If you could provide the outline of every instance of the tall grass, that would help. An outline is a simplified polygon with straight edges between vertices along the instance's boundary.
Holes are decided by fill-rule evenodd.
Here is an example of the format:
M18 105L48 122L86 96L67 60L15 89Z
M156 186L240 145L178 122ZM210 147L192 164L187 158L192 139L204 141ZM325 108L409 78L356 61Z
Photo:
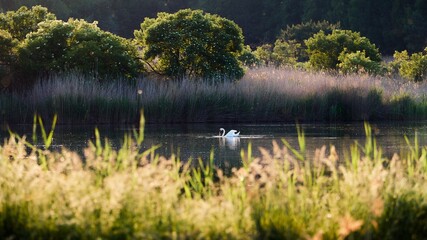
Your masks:
M169 159L156 155L153 149L143 151L139 149L143 140L143 130L125 136L122 148L116 151L97 133L97 137L84 151L83 160L77 154L64 149L58 152L34 147L24 138L13 134L0 146L0 238L5 239L229 239L424 239L427 233L427 148L418 146L417 141L408 139L410 151L401 157L396 155L391 159L385 159L370 132L370 126L366 125L367 140L364 145L354 144L350 149L351 153L346 161L339 161L338 155L333 147L327 152L326 146L317 149L312 160L306 157L303 132L299 130L299 146L295 147L274 142L271 149L259 149L262 157L252 158L251 149L242 150L243 168L233 170L232 176L227 177L209 161L193 168L173 156Z
M45 117L50 117L58 112L60 123L137 123L139 109L144 108L148 117L147 122L261 122L284 121L295 122L295 120L308 121L324 121L401 120L418 120L427 118L427 107L425 93L427 89L427 83L413 83L398 79L360 75L334 75L316 72L315 73L289 69L261 68L248 70L244 78L237 82L225 82L214 84L201 80L165 81L142 78L132 82L121 80L100 83L82 76L72 75L53 76L39 81L30 89L23 92L0 93L0 116L3 121L14 123L31 123L34 111Z

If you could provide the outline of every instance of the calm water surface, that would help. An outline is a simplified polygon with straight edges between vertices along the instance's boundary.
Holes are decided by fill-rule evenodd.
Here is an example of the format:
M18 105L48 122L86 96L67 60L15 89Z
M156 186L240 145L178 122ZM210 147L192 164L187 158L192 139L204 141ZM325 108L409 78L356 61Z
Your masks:
M246 149L251 142L253 149L253 155L259 155L258 147L271 149L272 141L277 141L282 145L281 139L285 139L298 148L296 128L295 124L244 124L226 125L204 124L178 125L167 125L147 124L145 130L144 148L148 148L153 145L161 144L158 154L169 156L174 153L179 155L183 160L191 157L196 158L200 157L205 160L209 159L210 152L214 151L214 160L217 167L227 168L241 165L240 150ZM353 123L351 124L301 124L305 133L307 149L309 153L324 145L328 146L335 145L341 157L344 151L348 151L350 145L356 141L363 144L365 137L363 123ZM427 145L427 122L419 122L415 123L383 123L371 124L378 143L389 158L395 152L399 153L407 147L403 136L407 135L412 142L416 131L419 138L420 145ZM94 138L94 126L57 126L54 137L53 148L58 149L64 147L81 152L83 148L87 146L88 140ZM132 131L132 127L124 126L98 126L102 137L110 139L116 149L120 146L124 133ZM241 131L241 138L221 138L217 137L220 126L227 130L234 129ZM16 133L30 135L32 126L24 125L16 125L11 127ZM4 140L8 135L4 127L0 131L0 137Z

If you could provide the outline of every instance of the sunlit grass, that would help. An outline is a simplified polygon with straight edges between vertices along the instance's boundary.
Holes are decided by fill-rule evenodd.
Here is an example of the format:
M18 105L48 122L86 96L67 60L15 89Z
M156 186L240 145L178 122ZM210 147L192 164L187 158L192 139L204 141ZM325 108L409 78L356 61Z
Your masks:
M335 149L319 146L312 158L307 158L303 130L298 130L300 146L291 146L285 140L282 144L273 141L271 149L242 149L243 168L233 170L232 176L226 176L214 166L212 160L187 162L181 161L174 156L167 158L155 154L155 149L142 149L144 119L140 118L141 128L124 136L122 147L117 151L96 131L96 137L84 151L84 158L69 150L53 151L47 146L38 149L25 139L13 134L0 146L0 238L7 239L185 239L423 239L427 232L427 148L419 146L416 139L408 139L409 151L401 156L394 155L392 159L384 158L380 147L372 136L369 124L365 126L367 136L365 143L356 143L348 148L348 159L340 160ZM251 151L260 151L262 157L254 158ZM42 142L49 143L48 133ZM38 119L36 128L42 127Z
M73 74L51 77L38 82L33 87L22 92L0 93L0 119L9 123L30 123L35 112L47 118L57 113L59 123L137 123L140 108L145 108L148 122L260 122L331 121L418 120L427 118L427 104L425 95L427 83L415 83L387 77L375 77L367 75L334 75L318 72L308 72L291 69L279 69L269 68L249 69L241 81L212 84L203 80L197 81L186 79L182 81L172 81L143 78L134 81L124 80L107 81L100 83L86 77Z

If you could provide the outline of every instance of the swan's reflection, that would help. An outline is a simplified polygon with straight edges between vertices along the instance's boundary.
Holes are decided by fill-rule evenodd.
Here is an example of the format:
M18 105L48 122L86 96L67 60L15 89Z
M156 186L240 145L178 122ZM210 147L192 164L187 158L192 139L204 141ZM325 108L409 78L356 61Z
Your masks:
M231 150L241 149L240 148L240 138L238 137L221 137L223 138L219 138L219 145L222 149L223 148L226 146Z

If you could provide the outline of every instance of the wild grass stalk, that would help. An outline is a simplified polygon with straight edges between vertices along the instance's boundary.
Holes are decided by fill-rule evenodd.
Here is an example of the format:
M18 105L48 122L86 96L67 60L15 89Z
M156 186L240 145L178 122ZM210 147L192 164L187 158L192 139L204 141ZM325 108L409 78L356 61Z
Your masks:
M77 153L64 149L57 151L35 147L23 137L12 134L0 147L0 238L35 239L118 239L198 238L207 239L370 239L423 239L427 232L427 187L426 148L408 140L409 151L400 158L397 154L391 159L386 159L370 134L370 126L366 125L367 138L365 144L354 144L350 149L350 158L343 161L339 160L335 148L320 147L310 159L305 153L303 131L298 130L300 138L298 150L287 144L281 145L275 142L271 149L259 148L261 157L253 157L249 148L243 155L244 167L233 170L232 176L224 176L221 170L214 167L212 159L194 166L173 156L169 159L156 155L154 149L142 149L144 119L140 118L141 128L125 136L121 148L117 150L112 149L107 138L103 140L98 130L95 139L85 150L83 160ZM40 159L46 158L45 165Z
M293 122L297 119L303 121L332 121L417 120L427 118L427 107L425 93L427 83L414 83L392 78L363 75L334 75L318 72L307 72L291 69L270 68L249 69L245 76L239 82L223 82L215 84L206 81L185 79L181 81L170 81L141 78L131 82L119 79L101 83L76 74L52 76L47 79L41 79L33 87L21 92L1 92L0 97L0 116L2 120L11 123L31 123L35 111L45 118L49 118L58 112L58 123L138 123L139 109L144 108L149 122L259 122L286 121Z

